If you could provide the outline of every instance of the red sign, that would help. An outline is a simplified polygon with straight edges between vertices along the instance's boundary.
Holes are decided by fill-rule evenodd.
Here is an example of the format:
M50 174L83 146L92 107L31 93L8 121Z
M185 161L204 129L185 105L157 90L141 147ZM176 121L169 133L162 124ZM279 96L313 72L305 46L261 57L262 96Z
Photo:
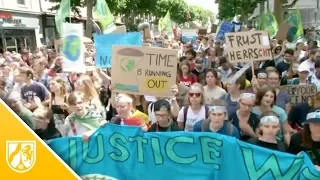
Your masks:
M0 12L0 18L5 18L9 19L12 18L12 14L10 13L4 12Z

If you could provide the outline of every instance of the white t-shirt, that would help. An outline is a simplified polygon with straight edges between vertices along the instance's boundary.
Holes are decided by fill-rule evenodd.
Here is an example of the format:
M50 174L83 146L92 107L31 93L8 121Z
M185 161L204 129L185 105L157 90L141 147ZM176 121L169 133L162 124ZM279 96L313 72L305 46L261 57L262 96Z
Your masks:
M205 115L205 106L203 105L198 113L194 113L190 107L188 107L188 109L187 113L185 126L184 131L188 132L192 132L193 131L193 127L196 122L203 120L206 118ZM177 121L183 123L184 121L184 108L186 107L183 107L179 112L178 116Z
M300 65L300 66L304 66L308 68L309 70L309 76L312 76L315 72L315 62L314 62L310 59L303 61Z
M154 110L154 102L153 102L149 104L148 107L148 116L149 120L153 123L152 124L157 122ZM171 100L167 99L166 99L170 104L171 106Z
M213 100L218 99L219 99L224 96L227 95L227 92L222 88L218 86L214 87L216 88L210 89L206 86L204 86L204 98L205 104L210 105L211 105Z

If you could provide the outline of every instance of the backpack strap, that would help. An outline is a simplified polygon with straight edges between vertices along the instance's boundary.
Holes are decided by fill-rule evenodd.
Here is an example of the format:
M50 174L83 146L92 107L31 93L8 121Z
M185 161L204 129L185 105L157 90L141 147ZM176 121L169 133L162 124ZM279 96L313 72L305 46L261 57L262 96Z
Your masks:
M201 132L205 132L209 127L210 121L210 119L206 119L204 120L203 121L203 122L201 126Z
M189 106L187 106L189 105L185 106L183 110L183 114L184 116L183 115L184 123L184 127L186 123L188 110Z
M205 106L205 117L206 119L209 118L209 108L206 104Z
M285 143L282 141L277 140L277 147L279 151L286 152L286 148L287 150Z
M231 136L233 132L233 125L229 122L227 122L227 135Z

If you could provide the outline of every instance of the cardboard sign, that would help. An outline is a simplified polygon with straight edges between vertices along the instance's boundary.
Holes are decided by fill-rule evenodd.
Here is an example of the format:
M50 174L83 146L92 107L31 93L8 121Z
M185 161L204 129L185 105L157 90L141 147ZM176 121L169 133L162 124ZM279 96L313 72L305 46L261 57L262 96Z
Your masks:
M219 27L215 24L214 23L211 27L211 33L216 33L217 27Z
M161 96L173 96L171 91L171 87L176 83L177 67L177 57L178 51L171 49L148 47L122 46L112 46L112 61L113 63L111 71L113 84L114 84L114 92L132 94L140 95Z
M225 36L226 46L227 44L229 62L232 63L244 62L259 61L273 59L272 54L270 47L270 43L268 33L264 31L249 31L247 32L226 33Z
M207 29L199 29L198 32L198 34L202 34L203 35L207 34Z
M116 29L111 33L122 33L120 34L125 33L128 32L126 30L126 26L124 25L119 25L121 26L116 26Z
M59 39L60 40L54 40L54 46L57 53L61 53L62 51L62 47L63 41Z
M277 33L274 38L278 40L283 40L287 39L287 35L290 28L290 25L288 24L283 23L281 24L280 24L279 28L277 32Z
M312 84L308 84L306 85L290 85L282 86L279 88L283 91L287 92L290 97L290 100L291 104L304 103L311 99L312 96L316 95L317 91L317 89L316 85Z

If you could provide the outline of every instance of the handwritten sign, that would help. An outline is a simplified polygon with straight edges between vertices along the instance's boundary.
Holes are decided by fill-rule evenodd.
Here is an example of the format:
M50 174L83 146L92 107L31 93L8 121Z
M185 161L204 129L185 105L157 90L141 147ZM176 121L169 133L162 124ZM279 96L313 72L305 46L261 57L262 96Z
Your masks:
M94 35L95 46L96 50L96 58L95 62L97 68L111 68L112 64L112 45L133 45L142 46L142 37L140 32L135 32L131 33L121 33L109 34L97 35L99 34Z
M312 84L307 84L309 85L291 85L281 86L280 89L285 92L290 96L290 100L291 104L294 104L308 102L312 97L312 96L316 95L317 91L317 89L316 85Z
M146 47L120 46L113 46L112 52L112 56L113 66L111 70L112 75L112 79L115 86L114 92L124 93L144 95L165 96L172 96L171 87L175 84L176 80L177 68L177 50L160 48Z
M166 179L185 180L233 180L237 179L250 180L272 180L276 179L280 180L313 180L320 179L320 172L316 171L312 163L304 151L298 156L271 150L251 145L227 136L220 135L216 133L191 133L181 132L159 133L143 133L139 127L117 126L119 125L108 124L107 126L100 128L96 134L92 137L88 143L83 143L81 137L60 138L51 141L49 145L54 152L59 156L80 176L85 179L95 176L93 179L112 179L127 180L131 179L148 180L162 180Z
M62 37L63 41L62 48L63 63L62 68L63 66L63 72L75 72L82 73L86 72L84 61L84 55L83 51L85 48L83 41L83 24L63 23L62 30Z
M270 47L269 37L267 32L263 31L247 31L249 32L245 32L227 33L225 34L226 46L227 44L229 62L234 63L243 62L260 61L264 60L273 59L272 54Z

